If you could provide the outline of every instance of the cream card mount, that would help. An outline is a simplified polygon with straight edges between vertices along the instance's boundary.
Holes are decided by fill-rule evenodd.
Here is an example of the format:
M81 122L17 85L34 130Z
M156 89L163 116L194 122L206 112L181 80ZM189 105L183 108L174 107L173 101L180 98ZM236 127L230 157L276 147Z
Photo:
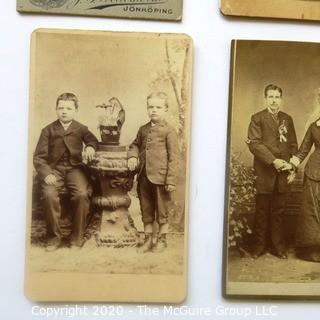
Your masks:
M181 303L187 295L187 257L189 148L192 70L192 39L184 34L163 34L39 29L33 33L31 44L31 66L28 181L28 217L26 243L25 291L28 298L35 301L79 301L167 303Z

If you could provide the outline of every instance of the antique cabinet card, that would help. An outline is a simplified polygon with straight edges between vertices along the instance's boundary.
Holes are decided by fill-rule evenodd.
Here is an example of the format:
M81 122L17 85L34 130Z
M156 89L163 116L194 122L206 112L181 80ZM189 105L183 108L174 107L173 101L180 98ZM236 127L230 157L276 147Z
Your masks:
M27 12L53 14L82 15L89 16L112 17L140 19L167 20L178 21L182 19L182 12L183 0L17 0L17 10L20 12Z
M279 298L320 298L320 280L319 265L320 259L319 186L320 92L319 88L320 66L320 44L277 41L246 41L234 40L232 44L227 158L225 220L225 260L224 295L228 297Z
M238 16L257 17L280 18L304 20L320 20L320 2L317 0L240 0L221 0L221 10L224 15Z
M25 292L28 298L37 301L105 301L178 303L183 301L187 292L187 250L188 182L192 63L192 40L188 35L179 34L127 33L40 29L33 32L31 46L31 70L28 183L28 212L25 278Z

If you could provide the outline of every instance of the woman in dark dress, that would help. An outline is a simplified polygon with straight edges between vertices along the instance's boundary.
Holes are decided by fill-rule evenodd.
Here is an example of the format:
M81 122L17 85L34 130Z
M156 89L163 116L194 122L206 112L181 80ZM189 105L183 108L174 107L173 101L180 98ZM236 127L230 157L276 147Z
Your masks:
M299 258L310 261L320 262L320 119L310 124L297 154L289 161L297 167L307 157L313 145L315 149L311 155L306 165L304 173L303 194L303 198L300 213L298 217L295 243L296 249L296 256Z

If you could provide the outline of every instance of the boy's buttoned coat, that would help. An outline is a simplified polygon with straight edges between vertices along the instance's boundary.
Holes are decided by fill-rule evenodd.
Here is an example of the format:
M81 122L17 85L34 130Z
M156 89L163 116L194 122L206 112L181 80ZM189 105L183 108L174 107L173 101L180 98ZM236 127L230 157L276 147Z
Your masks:
M74 120L72 122L66 132L58 119L44 128L41 133L36 149L34 153L33 162L36 170L42 179L53 173L53 170L65 151L69 151L69 159L72 166L77 166L82 164L82 153L84 145L91 146L96 149L98 142L97 138L90 132L86 126Z
M42 181L51 174L56 177L56 181L54 185L48 184L42 182L42 199L47 225L47 236L49 241L59 247L61 240L60 218L61 216L59 192L64 185L67 188L72 206L73 217L71 237L72 242L79 246L83 246L83 240L86 224L86 219L89 212L89 199L90 189L88 180L86 175L82 169L82 153L84 145L91 146L96 149L98 141L94 135L89 131L87 127L74 120L72 122L66 131L58 120L43 128L34 155L34 165ZM61 159L67 159L67 164L61 163Z
M128 158L134 157L139 158L140 168L139 176L144 167L145 168L147 177L151 183L159 185L164 185L168 184L172 185L176 185L177 181L177 173L178 141L176 132L170 125L164 122L152 126L150 122L140 128L136 138L129 148L128 154Z
M254 167L256 178L256 185L257 193L273 193L275 186L277 180L278 184L278 192L284 192L288 191L287 176L287 172L277 172L273 165L273 161L276 159L282 159L289 162L291 156L297 152L297 140L294 125L291 116L283 112L279 111L278 116L278 121L274 120L268 109L262 111L257 113L252 116L248 131L248 142L249 148L254 157ZM287 131L284 135L287 141L280 141L280 134L279 129L280 125L283 125Z

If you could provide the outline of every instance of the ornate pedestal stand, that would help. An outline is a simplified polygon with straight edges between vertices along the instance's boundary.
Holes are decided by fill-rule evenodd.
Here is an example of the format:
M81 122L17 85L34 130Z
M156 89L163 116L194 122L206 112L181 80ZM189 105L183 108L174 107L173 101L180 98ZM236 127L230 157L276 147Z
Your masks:
M126 147L120 146L111 146L100 144L96 155L96 159L90 167L94 174L99 180L102 195L94 197L92 201L94 206L102 211L100 230L96 235L96 240L98 245L103 245L113 247L132 246L136 245L138 237L137 232L134 226L132 218L130 217L128 209L132 203L128 193L133 187L134 174L127 169L127 152Z
M102 211L100 230L96 234L96 240L98 245L113 247L135 246L138 241L138 234L128 210L132 201L127 193L133 188L134 173L129 171L127 165L127 148L119 145L120 134L122 125L124 122L125 112L120 103L116 98L112 98L109 105L97 106L105 109L105 116L100 118L100 132L102 141L99 145L95 156L95 160L89 165L92 172L99 181L101 195L94 197L92 202L95 207Z

